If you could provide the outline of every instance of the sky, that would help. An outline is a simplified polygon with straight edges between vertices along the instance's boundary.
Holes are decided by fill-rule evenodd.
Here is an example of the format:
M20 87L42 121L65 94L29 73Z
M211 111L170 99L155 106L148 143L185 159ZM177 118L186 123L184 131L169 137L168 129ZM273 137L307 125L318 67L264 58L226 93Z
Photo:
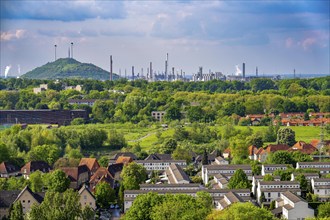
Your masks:
M123 76L125 71L130 74L132 66L136 67L134 71L146 74L149 62L153 62L153 70L163 72L165 68L166 53L169 53L169 67L179 71L183 70L187 75L197 73L200 65L204 72L221 72L226 75L236 73L236 64L242 69L242 62L246 63L246 74L254 75L257 66L260 74L293 74L294 68L297 74L330 74L330 50L329 46L330 6L329 0L259 1L248 0L240 1L171 1L102 1L86 0L82 1L10 0L1 0L0 26L1 38L0 76L4 76L5 69L11 66L7 76L20 75L55 59L55 43L57 47L57 58L68 57L68 48L73 41L73 57L81 62L92 63L109 71L109 56L113 55L113 70Z

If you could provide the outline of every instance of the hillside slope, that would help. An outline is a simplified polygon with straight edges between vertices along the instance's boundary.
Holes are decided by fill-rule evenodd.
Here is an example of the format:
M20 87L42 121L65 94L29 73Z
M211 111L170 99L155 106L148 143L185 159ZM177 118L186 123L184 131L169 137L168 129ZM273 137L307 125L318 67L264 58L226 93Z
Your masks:
M23 78L38 79L51 79L72 78L84 78L88 79L107 80L109 79L109 72L102 69L92 64L82 63L74 59L70 58L60 58L53 62L50 62L40 67L38 67L33 70L28 72L22 76ZM119 75L114 74L112 78L117 79Z

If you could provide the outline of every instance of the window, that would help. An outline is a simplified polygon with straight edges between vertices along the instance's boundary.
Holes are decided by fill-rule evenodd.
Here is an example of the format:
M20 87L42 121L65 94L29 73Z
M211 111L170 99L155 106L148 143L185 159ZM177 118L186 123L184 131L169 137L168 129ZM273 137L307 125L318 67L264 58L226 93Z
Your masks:
M271 193L268 193L268 197L271 197Z
M23 203L25 203L25 200L23 200Z
M84 196L84 200L87 200L87 196L85 194Z
M30 203L30 200L28 200L28 203Z

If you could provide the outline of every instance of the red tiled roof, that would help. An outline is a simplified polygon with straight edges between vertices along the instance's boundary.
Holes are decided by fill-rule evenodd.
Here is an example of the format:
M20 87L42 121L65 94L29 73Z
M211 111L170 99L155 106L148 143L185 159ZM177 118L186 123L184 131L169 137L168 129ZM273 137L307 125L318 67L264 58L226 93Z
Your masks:
M290 147L288 145L284 144L280 144L272 145L274 144L270 144L266 147L266 151L270 153L271 152L280 151L278 150L283 150L285 151L289 149Z
M26 174L28 175L32 172L39 170L43 172L47 172L48 173L51 169L51 168L46 162L42 161L30 161L21 168L21 172ZM27 170L26 171L26 172L23 171Z
M249 153L249 156L251 156L255 154L255 153L258 149L255 145L251 145L251 147L250 145L248 149Z
M134 160L130 157L123 156L119 156L117 160L116 159L116 163L120 163L127 164L133 161Z
M82 158L80 161L79 166L82 165L86 165L91 172L95 172L100 166L96 158Z

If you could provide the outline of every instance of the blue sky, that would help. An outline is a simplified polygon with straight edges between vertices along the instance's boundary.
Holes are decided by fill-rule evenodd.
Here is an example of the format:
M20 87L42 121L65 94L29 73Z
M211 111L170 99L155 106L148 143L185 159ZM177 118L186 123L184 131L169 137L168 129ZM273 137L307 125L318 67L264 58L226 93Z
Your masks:
M204 71L219 71L225 74L235 73L235 65L245 62L247 73L253 74L257 65L260 74L276 74L293 73L294 68L298 74L315 73L329 74L329 27L330 23L329 12L329 1L297 1L169 1L97 1L87 0L81 1L1 0L1 46L0 69L3 76L6 66L11 66L10 75L22 74L46 63L54 60L54 47L56 43L58 57L67 57L70 42L74 42L74 58L82 62L93 63L107 70L109 69L109 55L113 55L114 71L124 74L125 68L129 73L132 65L139 73L143 67L145 73L151 60L156 71L164 71L165 55L169 52L169 65L178 71L182 69L188 74L196 73L199 66L203 66Z

